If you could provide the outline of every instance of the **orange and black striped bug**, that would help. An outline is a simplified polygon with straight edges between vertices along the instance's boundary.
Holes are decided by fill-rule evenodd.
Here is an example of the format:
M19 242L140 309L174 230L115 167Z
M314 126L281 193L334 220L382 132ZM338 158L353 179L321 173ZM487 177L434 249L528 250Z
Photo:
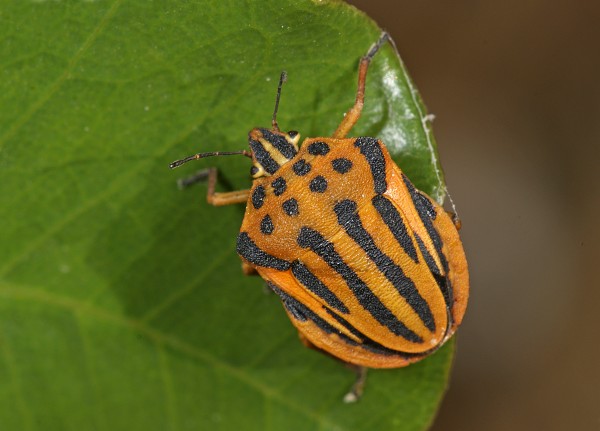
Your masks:
M391 158L383 142L373 137L346 138L360 116L363 105L366 76L370 62L384 43L395 45L387 33L383 34L360 61L356 101L331 137L306 138L299 148L299 132L282 132L277 125L276 115L285 73L280 78L271 129L255 128L249 132L250 151L200 153L172 163L169 167L174 168L188 161L210 156L242 154L252 158L252 189L222 193L215 192L218 171L214 168L203 171L191 181L208 177L208 202L216 206L248 202L236 246L246 274L257 272L280 298L303 343L354 366L358 372L358 379L345 401L357 400L362 391L366 368L393 368L406 366L431 354L450 338L461 322L466 309L469 287L467 264L454 217L424 193L416 189Z

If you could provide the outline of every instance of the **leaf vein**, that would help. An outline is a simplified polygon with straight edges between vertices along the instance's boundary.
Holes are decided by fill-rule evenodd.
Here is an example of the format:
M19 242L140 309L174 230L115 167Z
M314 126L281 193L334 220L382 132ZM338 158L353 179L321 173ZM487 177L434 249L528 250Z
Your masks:
M165 300L158 304L143 315L140 319L141 322L148 323L154 319L176 302L187 295L192 293L208 275L231 255L233 249L227 248L215 258L212 259L210 264L204 267L202 271L195 277L190 280L187 284L167 297Z
M60 88L65 81L69 79L71 73L77 63L87 51L93 43L106 27L123 1L124 0L116 0L75 54L69 61L64 71L32 105L20 116L0 139L0 153L6 142L15 135L18 131Z
M32 287L25 289L21 286L14 285L5 281L0 281L0 295L15 300L34 301L86 314L91 317L110 322L136 332L155 343L164 345L190 357L207 363L258 391L265 397L282 404L294 410L321 425L332 427L332 423L327 419L286 397L284 393L280 392L248 374L245 370L236 368L205 351L176 337L149 326L139 320L115 314L107 310L86 304L78 300L43 291Z
M176 392L173 387L173 381L168 364L168 360L162 343L155 343L158 355L160 370L166 398L166 415L169 426L170 429L175 430L179 429L179 423L176 406L177 406L177 401Z
M0 349L8 368L11 377L10 382L12 386L16 404L23 421L23 430L29 430L33 429L33 416L29 407L24 398L20 380L18 377L17 363L15 362L14 357L7 340L0 337Z

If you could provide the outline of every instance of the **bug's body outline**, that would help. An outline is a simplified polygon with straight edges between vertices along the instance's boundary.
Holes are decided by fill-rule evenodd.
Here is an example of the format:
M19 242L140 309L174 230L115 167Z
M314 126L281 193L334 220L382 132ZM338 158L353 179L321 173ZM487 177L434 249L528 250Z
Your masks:
M281 132L275 119L285 72L280 79L271 129L255 128L249 132L250 152L202 153L171 163L172 168L193 159L217 155L242 154L252 158L252 189L221 193L216 193L217 171L213 167L196 178L208 177L207 202L216 206L246 202L246 211L237 241L237 251L242 259L245 274L257 272L280 298L290 319L297 329L304 344L358 367L393 368L406 366L431 354L451 337L463 319L469 295L469 283L466 259L458 233L459 222L438 203L415 188L391 157L382 141L369 137L346 138L360 116L363 105L367 69L372 59L384 43L388 42L396 49L393 41L385 31L360 62L358 85L355 102L331 137L306 138L299 147L300 135L296 132ZM358 399L364 382L364 374L360 374L349 401Z
M414 199L422 199L419 204L435 210L435 220L444 236L440 242L451 246L450 254L462 253L462 248L452 242L454 225L450 217L443 209L424 194L416 190L391 158L382 142L368 137L339 139L319 137L305 139L295 157L285 164L272 175L254 181L238 241L238 252L246 263L254 267L271 288L280 296L290 319L308 343L348 363L373 368L396 368L415 362L440 347L452 334L462 319L466 299L461 291L457 299L451 294L446 303L443 293L427 295L427 301L421 299L420 306L436 305L436 333L418 343L411 343L412 349L392 349L368 337L361 339L369 342L368 351L363 351L358 333L364 334L369 325L382 325L376 318L385 321L386 317L377 315L377 309L389 315L390 308L405 317L411 315L410 311L399 312L398 307L379 307L369 312L362 312L357 324L339 323L350 310L357 311L364 307L352 298L344 284L349 284L339 272L333 277L337 282L323 282L320 276L345 260L326 263L315 269L307 269L301 256L305 250L297 244L302 228L318 233L320 243L339 244L341 239L335 236L345 236L345 241L353 241L354 253L359 247L339 223L329 234L323 234L324 226L335 224L335 201L339 204L339 216L349 218L343 212L343 203L354 202L347 192L343 192L345 199L336 196L327 198L327 194L338 182L332 180L325 191L311 189L311 185L318 177L330 178L335 170L333 162L341 159L340 155L350 146L356 147L357 142L369 142L381 150L386 171L379 175L379 181L391 182L391 186L376 185L376 181L368 182L373 191L370 195L362 187L356 189L355 195L380 200L383 213L386 205L403 214L402 219L409 233L413 233L413 226L420 225L420 241L413 235L404 247L412 251L413 270L429 276L429 290L440 288L428 268L422 269L427 260L422 248L431 256L436 256L435 248L415 206ZM364 250L359 263L370 259L369 269L379 272L375 278L382 281L379 291L392 290L393 286L383 273L391 271L387 278L400 277L399 263L389 257L380 242L379 246L369 245L372 254L383 255L370 258ZM463 285L466 274L466 262L463 255L450 259L454 284ZM308 217L317 224L309 226L303 221L297 222L303 214L302 207L318 208L319 218ZM329 145L330 151L325 155L308 155L308 148L315 143ZM303 283L297 267L302 267L304 272L321 291L320 296L309 288L310 282ZM356 157L351 157L353 166L347 172L354 170L360 177L364 172ZM356 271L352 270L348 276L371 291L372 283L357 280ZM332 166L329 173L320 165L313 166L315 160L321 158ZM373 225L389 230L386 241L393 241L394 233L381 221ZM294 169L294 164L301 161L312 167L308 173L305 169ZM442 261L438 255L435 265L440 273L444 273ZM285 205L292 199L299 203L290 212ZM353 234L365 236L372 224ZM265 216L270 221L267 233L262 229ZM277 185L283 179L289 186L283 191ZM367 304L380 297L382 293L363 301ZM377 264L388 266L382 271L377 269ZM395 256L402 245L395 243ZM276 231L284 229L284 236L278 236ZM410 196L409 186L413 191L414 198ZM414 209L408 212L399 207ZM350 186L354 183L354 178L349 180ZM347 272L354 263L349 262ZM409 338L415 336L405 331Z

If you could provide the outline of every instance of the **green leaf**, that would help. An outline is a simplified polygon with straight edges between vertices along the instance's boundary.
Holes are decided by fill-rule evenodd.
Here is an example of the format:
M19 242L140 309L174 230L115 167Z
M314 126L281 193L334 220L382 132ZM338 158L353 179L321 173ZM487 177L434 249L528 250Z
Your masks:
M341 402L355 376L338 362L302 346L275 295L266 295L260 278L242 276L234 242L244 213L243 206L215 208L204 203L205 184L181 191L174 186L177 178L209 164L193 162L173 173L167 163L197 151L246 149L246 132L256 125L269 126L279 72L288 71L278 118L282 128L299 130L305 136L329 136L354 100L358 61L381 32L366 16L344 3L333 1L127 1L27 2L5 1L0 14L0 221L0 428L6 430L134 430L138 429L307 430L422 430L431 422L447 381L453 348L451 343L422 362L404 369L370 371L364 398L352 406ZM389 45L375 59L369 74L365 112L353 134L383 137L401 167L421 189L440 200L444 190L430 130L419 97ZM249 160L234 157L210 160L221 170L220 191L249 187Z

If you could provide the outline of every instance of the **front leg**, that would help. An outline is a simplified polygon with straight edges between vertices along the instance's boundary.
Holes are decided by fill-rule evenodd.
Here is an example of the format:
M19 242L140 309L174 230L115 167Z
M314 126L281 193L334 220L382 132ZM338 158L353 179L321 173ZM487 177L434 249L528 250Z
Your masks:
M218 172L216 167L211 167L213 168L204 169L188 177L180 179L178 182L179 187L182 188L189 186L200 181L208 180L208 186L206 199L208 203L214 206L223 206L232 204L247 203L251 191L248 189L229 192L215 192L216 183L217 183Z

